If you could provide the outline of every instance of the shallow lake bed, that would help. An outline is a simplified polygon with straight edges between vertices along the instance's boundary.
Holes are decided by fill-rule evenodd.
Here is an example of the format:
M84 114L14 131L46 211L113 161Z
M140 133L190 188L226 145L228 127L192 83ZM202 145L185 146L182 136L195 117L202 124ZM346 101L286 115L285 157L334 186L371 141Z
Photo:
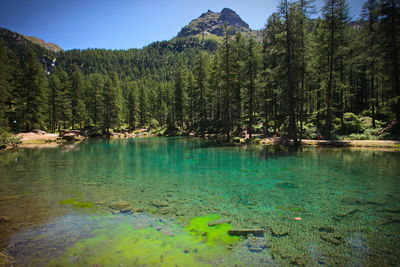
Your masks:
M376 265L385 266L396 265L400 260L400 196L400 152L356 151L341 149L296 149L287 147L221 146L197 138L145 138L147 139L91 140L72 147L59 147L39 150L31 149L7 151L1 154L0 167L0 227L2 248L15 257L17 266L36 259L43 265L72 260L68 253L74 253L73 262L79 265L101 263L107 260L90 261L95 255L79 255L79 250L106 254L93 248L103 243L102 231L114 233L115 245L127 236L129 245L147 239L161 239L171 247L179 247L179 250L165 251L167 255L179 255L172 259L156 253L158 245L146 243L151 249L146 252L154 262L142 262L129 256L124 259L132 264L160 265L167 263L182 264L175 261L185 250L180 243L204 253L188 260L200 265L221 265L232 266L232 263L260 266L287 265ZM216 214L220 217L208 227L229 224L234 229L262 229L263 237L247 236L234 245L216 244L212 249L217 255L202 247L209 240L192 240L185 227L193 218ZM131 246L119 247L114 253L135 255L141 252ZM174 230L165 230L154 224L159 219ZM149 232L131 232L137 225ZM167 239L171 231L177 239ZM117 235L118 229L130 235ZM115 202L126 206L118 209ZM115 264L109 255L109 265ZM110 252L116 247L108 246ZM117 219L118 224L110 224Z

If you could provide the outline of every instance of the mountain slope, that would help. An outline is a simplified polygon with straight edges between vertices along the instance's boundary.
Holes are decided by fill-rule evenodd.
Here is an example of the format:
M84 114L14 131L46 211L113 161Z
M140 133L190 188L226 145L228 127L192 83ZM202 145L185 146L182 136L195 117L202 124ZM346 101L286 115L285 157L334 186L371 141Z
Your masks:
M0 28L0 38L7 42L7 43L12 44L27 45L34 44L39 46L45 49L50 51L55 52L63 51L63 49L57 45L52 43L48 43L43 40L36 37L30 36L26 36L12 31L4 28Z
M29 36L23 35L24 37L32 42L37 44L49 50L56 52L63 51L63 49L57 45L53 43L47 42L43 40L33 36Z

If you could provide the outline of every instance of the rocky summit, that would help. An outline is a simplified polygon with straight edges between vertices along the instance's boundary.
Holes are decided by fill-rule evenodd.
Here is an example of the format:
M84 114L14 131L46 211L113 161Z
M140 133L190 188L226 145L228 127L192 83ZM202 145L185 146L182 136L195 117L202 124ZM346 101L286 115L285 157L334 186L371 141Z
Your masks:
M193 20L178 33L178 37L194 36L196 35L203 34L208 35L212 34L218 36L224 36L224 29L225 25L228 26L229 30L233 32L251 33L252 31L247 23L243 21L237 13L231 9L225 7L219 14L210 10L203 14L198 18Z

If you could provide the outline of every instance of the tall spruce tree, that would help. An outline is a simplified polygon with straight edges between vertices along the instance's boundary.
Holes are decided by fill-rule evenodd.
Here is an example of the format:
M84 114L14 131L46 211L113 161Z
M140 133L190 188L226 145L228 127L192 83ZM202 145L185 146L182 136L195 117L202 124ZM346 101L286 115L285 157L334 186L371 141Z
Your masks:
M48 85L45 69L39 62L37 54L32 50L28 48L25 55L24 64L20 85L20 89L18 95L17 106L18 114L18 118L17 122L21 130L25 131L29 131L36 128L44 128L45 124L44 122L46 117L45 111L47 110L46 94Z
M77 65L72 65L72 72L70 77L71 83L70 93L71 105L71 127L74 128L77 126L82 129L83 123L86 117L86 111L84 103L84 97L85 83L83 75L80 69Z

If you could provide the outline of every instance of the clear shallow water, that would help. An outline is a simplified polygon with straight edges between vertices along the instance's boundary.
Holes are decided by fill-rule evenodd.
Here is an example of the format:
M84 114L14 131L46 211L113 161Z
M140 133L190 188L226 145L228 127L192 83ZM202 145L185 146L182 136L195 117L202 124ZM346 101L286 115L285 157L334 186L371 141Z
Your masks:
M215 146L200 139L170 138L146 138L148 139L104 140L90 141L79 145L40 150L36 149L3 152L0 156L0 215L8 218L0 223L0 244L16 257L17 263L22 264L41 258L51 259L39 263L44 264L65 261L68 248L75 253L80 249L96 254L93 243L102 242L93 231L104 227L110 231L114 229L147 239L163 239L156 233L129 233L131 228L157 228L149 222L163 219L168 227L176 228L175 239L166 242L170 248L183 243L202 254L196 259L187 259L203 264L232 266L233 262L246 266L277 265L315 265L380 266L399 265L400 258L400 153L392 152L340 150L336 149L309 149L297 150L284 148L230 147ZM219 214L219 223L230 223L234 229L264 229L264 237L244 240L230 249L214 255L189 238L182 227L192 218L208 214ZM127 201L134 209L146 211L135 215L117 215L119 225L110 227L110 204L119 200ZM155 253L160 247L145 243L147 254L153 252L158 262L138 262L134 264L167 264L168 260ZM131 247L119 247L122 252L141 253ZM76 254L73 259L76 264L86 265ZM68 205L68 200L89 205ZM215 252L225 245L210 248ZM82 225L71 230L70 225ZM302 221L295 221L294 217L301 217ZM164 253L175 255L173 250ZM147 217L143 227L142 217ZM127 262L134 263L129 256Z

